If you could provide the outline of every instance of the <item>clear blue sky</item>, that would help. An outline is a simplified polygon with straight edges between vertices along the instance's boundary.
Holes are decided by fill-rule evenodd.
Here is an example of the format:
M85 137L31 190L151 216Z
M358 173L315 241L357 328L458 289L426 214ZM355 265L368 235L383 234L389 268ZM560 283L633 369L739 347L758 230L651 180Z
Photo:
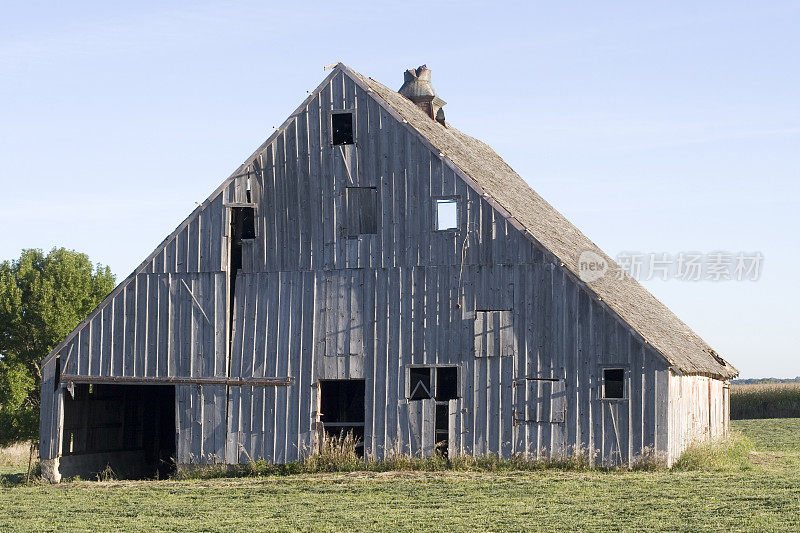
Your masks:
M0 29L0 259L16 258L22 248L64 246L88 253L92 260L107 263L121 280L285 118L323 78L323 66L339 60L392 87L400 88L403 70L427 62L452 124L490 144L536 189L613 257L621 252L760 251L764 256L762 279L756 282L648 281L644 284L748 377L800 375L799 252L800 108L800 2L568 2L473 3L283 2L278 6L260 2L28 2L3 5Z

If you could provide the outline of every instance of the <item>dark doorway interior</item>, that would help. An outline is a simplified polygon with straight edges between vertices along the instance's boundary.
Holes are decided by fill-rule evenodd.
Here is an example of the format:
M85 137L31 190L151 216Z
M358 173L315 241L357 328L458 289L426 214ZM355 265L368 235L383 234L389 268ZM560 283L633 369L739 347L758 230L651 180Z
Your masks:
M354 379L350 380L320 380L320 418L325 434L330 436L339 437L351 432L357 441L356 450L359 456L363 456L363 447L365 412L365 381L361 379Z
M65 393L62 456L60 463L61 476L70 477L78 475L85 479L92 479L110 468L116 478L132 478L167 477L174 465L176 435L175 414L175 386L95 384L82 384L74 386L74 399L69 393Z

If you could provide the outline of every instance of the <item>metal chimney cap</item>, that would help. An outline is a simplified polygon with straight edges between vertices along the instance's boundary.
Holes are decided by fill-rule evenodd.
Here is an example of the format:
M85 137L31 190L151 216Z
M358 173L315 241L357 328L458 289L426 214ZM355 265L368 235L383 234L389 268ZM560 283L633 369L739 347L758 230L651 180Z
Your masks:
M431 71L425 64L416 68L406 70L404 74L404 83L398 92L402 95L418 104L425 104L430 103L438 108L446 104L444 100L440 98L431 83Z

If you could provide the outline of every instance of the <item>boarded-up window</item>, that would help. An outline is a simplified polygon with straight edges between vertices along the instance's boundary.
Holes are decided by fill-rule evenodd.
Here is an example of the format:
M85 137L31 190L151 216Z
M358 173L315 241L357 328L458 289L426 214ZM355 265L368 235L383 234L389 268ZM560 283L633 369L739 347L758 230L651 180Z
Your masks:
M450 420L450 403L459 398L458 366L424 366L424 367L408 367L407 391L410 439L411 453L430 454L430 444L435 443L436 453L447 458L449 452ZM432 410L429 403L433 404Z
M339 145L354 144L353 114L349 112L341 112L331 114L332 134L332 144Z
M563 423L565 415L566 395L564 381L559 379L548 379L526 378L515 382L515 410L514 417L515 423L547 422L552 423Z
M347 187L345 190L345 224L344 231L346 236L353 237L366 234L377 234L377 189L373 187Z
M436 441L436 404L434 399L425 399L427 400L411 401L399 405L398 413L400 426L402 434L407 436L406 451L415 456L428 457L432 455L435 449Z
M505 310L482 310L476 312L474 326L474 349L475 357L514 356L514 340L511 311Z

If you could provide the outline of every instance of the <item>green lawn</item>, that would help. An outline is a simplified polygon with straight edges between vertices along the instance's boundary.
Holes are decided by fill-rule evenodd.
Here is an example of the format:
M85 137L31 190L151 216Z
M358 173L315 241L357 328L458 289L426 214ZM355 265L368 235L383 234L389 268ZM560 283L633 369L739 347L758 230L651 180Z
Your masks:
M754 468L742 471L656 472L577 472L549 471L506 473L366 473L302 475L278 477L147 482L81 482L54 486L40 485L0 488L0 530L70 531L95 530L253 531L262 529L291 530L414 530L425 531L488 530L638 530L647 529L695 531L700 530L800 531L800 419L742 420L733 424L755 444Z

